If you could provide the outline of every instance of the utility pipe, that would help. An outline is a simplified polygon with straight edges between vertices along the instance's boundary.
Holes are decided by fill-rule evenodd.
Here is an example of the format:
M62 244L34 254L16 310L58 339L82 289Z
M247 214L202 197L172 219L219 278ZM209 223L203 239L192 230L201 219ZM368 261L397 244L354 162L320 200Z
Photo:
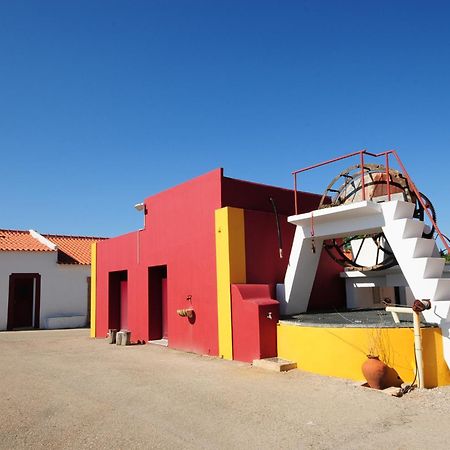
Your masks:
M415 349L417 365L417 369L419 378L419 388L424 388L424 371L423 362L422 345L422 341L420 331L420 320L418 312L413 312L414 334Z
M391 197L390 178L389 159L389 153L387 152L386 151L385 160L386 173L387 189L388 201L391 201Z
M416 359L417 367L417 373L419 385L419 388L424 388L424 370L423 361L422 342L420 330L420 321L419 312L415 312L412 308L408 307L388 306L385 308L387 312L396 313L404 313L413 314L414 340L415 355Z

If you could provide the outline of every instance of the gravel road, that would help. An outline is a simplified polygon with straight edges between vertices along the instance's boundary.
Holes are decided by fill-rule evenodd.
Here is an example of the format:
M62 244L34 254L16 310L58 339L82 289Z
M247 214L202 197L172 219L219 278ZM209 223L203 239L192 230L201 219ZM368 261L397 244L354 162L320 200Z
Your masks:
M282 374L262 371L246 364L181 352L153 345L122 347L107 344L105 340L93 340L88 337L88 330L62 330L55 331L0 332L0 411L0 448L9 450L22 448L73 449L91 448L96 449L180 448L195 449L267 448L360 449L408 449L450 448L450 388L414 391L399 399L356 385L349 381L318 376L297 370Z

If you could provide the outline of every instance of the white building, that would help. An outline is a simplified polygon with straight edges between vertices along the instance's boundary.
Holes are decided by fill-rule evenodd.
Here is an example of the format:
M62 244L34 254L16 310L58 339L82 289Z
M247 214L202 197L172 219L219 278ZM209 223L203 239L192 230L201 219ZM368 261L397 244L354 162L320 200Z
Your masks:
M91 244L103 238L77 236L43 235L34 231L0 230L0 330L7 330L37 328L45 329L56 328L71 328L87 326L89 322L90 286L90 258Z

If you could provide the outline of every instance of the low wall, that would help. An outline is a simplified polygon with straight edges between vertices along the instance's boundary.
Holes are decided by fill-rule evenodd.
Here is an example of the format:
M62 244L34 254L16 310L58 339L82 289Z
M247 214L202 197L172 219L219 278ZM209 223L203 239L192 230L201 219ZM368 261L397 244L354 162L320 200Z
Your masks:
M370 347L376 342L382 360L396 371L403 381L409 383L413 382L415 371L414 344L414 333L412 328L333 328L290 325L280 322L277 327L278 357L285 359L296 361L298 369L324 375L349 379L363 382L364 378L361 371L361 366L365 360ZM422 328L422 338L424 362L425 387L429 388L450 384L450 372L443 358L442 345L442 336L439 328Z

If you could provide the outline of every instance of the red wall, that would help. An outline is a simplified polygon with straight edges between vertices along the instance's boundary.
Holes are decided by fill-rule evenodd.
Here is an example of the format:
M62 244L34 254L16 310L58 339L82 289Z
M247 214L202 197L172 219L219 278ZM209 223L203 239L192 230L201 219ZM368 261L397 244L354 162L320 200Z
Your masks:
M109 312L110 293L108 280L110 272L114 272L128 270L128 285L129 305L135 297L137 293L135 280L136 268L136 239L137 233L134 232L111 239L97 242L97 295L96 332L98 337L102 337L106 336L109 325L115 328L118 321L119 312L114 308ZM113 283L111 294L111 300L116 303L118 301L115 297L117 293L117 283ZM129 322L133 311L129 311Z
M322 251L315 279L308 306L308 311L329 310L344 308L346 304L345 284L343 279L338 275L343 271L343 267L336 263L328 254L324 249Z
M279 215L282 238L283 258L280 260L276 223L274 213L246 210L244 215L245 227L246 267L247 283L266 283L271 284L284 283L284 276L286 271L295 230L295 226L288 223L286 216ZM344 269L332 260L327 253L323 250L320 260L309 303L308 310L322 310L345 307L345 285L339 275Z
M223 177L222 186L222 206L231 206L244 209L273 212L272 204L270 201L270 196L274 199L278 213L283 214L287 216L295 214L294 205L294 194L292 190L271 186L225 177ZM319 203L321 196L303 192L298 194L299 213L307 212L315 209Z
M279 215L279 221L282 238L283 259L280 258L276 220L273 212L263 212L250 210L246 210L244 215L245 229L246 263L246 267L247 283L251 284L256 283L270 284L283 283L295 230L295 226L287 222L287 216Z
M147 209L145 230L98 243L97 336L105 336L108 329L108 271L128 270L128 299L129 309L128 320L133 340L149 340L149 329L148 267L167 265L168 312L168 328L170 347L206 354L218 355L217 320L217 300L215 250L215 234L214 211L220 207L221 177L222 171L219 169L146 199L145 204ZM187 318L178 316L176 310L193 306L196 313L195 322L191 324ZM191 295L192 302L185 300Z

